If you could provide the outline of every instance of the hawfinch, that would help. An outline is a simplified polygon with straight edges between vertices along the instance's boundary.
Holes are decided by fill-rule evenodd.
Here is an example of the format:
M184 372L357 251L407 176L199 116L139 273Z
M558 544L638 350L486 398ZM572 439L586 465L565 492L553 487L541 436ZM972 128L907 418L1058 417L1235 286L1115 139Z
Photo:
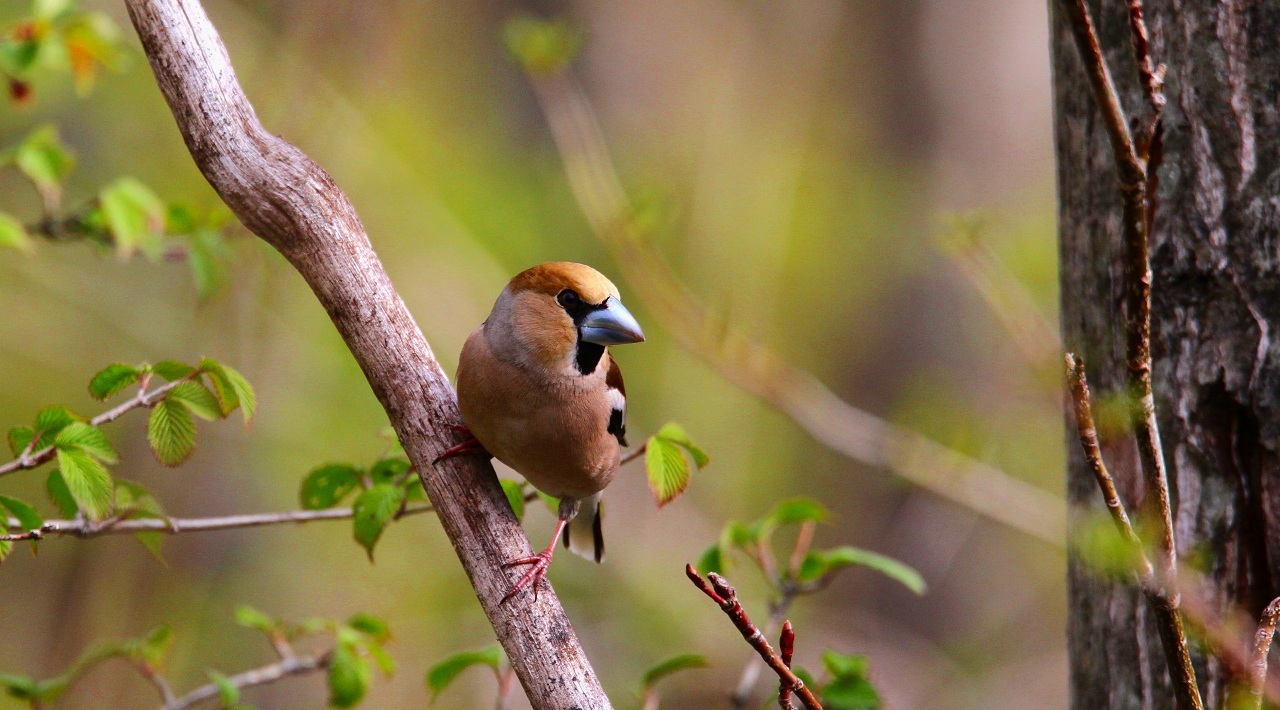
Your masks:
M534 556L514 560L510 565L531 565L507 596L511 597L532 581L535 587L544 578L559 538L574 552L599 562L604 554L600 505L601 494L619 468L620 448L625 445L625 391L619 366L610 356L607 346L641 342L645 339L638 322L622 304L616 286L591 267L571 262L548 262L516 275L499 295L487 319L466 340L457 369L457 392L462 418L471 439L446 451L443 457L481 449L523 475L537 490L560 499L556 532L547 548Z

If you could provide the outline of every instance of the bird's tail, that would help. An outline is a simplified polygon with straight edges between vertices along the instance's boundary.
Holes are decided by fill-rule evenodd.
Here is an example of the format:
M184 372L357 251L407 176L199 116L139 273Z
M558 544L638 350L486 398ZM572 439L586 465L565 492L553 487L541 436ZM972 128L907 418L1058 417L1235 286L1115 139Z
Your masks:
M581 499L578 513L565 528L563 536L565 547L576 554L599 563L604 559L604 542L602 532L602 508L601 495L597 494L588 498Z

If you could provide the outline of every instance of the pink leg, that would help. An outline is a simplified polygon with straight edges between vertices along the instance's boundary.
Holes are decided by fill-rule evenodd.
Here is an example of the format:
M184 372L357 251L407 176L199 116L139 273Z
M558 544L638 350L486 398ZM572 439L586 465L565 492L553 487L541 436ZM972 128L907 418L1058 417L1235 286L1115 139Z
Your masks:
M452 457L472 453L480 453L484 455L488 458L493 458L478 440L474 437L466 426L460 425L450 425L453 429L468 438L461 443L447 449L440 455L433 460L433 464Z
M544 580L557 544L560 539L565 527L569 521L565 519L560 519L550 544L542 551L531 556L514 560L505 566L531 565L530 569L517 581L511 591L500 602L504 603L513 597L532 582L535 601L538 597L538 584Z

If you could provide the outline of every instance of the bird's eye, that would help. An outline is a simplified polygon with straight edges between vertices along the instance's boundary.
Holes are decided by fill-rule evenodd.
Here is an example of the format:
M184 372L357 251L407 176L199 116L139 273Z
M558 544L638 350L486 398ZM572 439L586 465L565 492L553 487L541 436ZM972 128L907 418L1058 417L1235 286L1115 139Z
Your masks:
M580 298L577 293L570 289L564 289L557 296L557 300L560 305L565 308L568 308L580 302Z

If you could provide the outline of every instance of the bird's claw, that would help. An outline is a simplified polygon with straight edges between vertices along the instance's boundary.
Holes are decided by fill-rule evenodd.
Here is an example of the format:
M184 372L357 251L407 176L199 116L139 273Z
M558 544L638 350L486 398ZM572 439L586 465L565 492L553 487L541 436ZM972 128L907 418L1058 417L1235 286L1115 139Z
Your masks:
M488 457L492 457L485 448L472 434L467 426L451 424L450 428L467 438L461 443L447 449L433 460L433 465L451 457L472 453L480 453Z
M530 569L517 581L513 587L502 599L501 604L512 598L532 582L535 602L538 600L538 585L546 580L546 575L552 559L552 553L548 551L543 551L528 557L520 558L505 564L504 567L510 567L524 565L531 565Z

